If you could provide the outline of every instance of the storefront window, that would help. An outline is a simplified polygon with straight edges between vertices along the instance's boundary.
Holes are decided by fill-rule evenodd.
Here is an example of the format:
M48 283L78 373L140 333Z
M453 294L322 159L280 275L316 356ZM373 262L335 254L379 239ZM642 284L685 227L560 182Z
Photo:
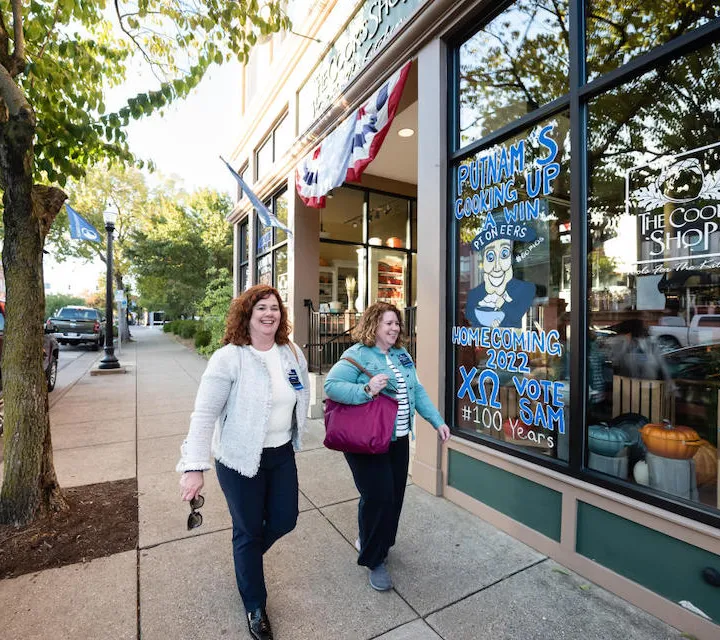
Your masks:
M565 111L463 161L454 171L454 202L452 215L456 223L457 254L459 259L455 292L455 319L451 337L454 348L454 427L467 435L498 440L527 451L563 460L568 460L569 353L569 326L570 274L566 266L571 250L565 238L569 229L569 117Z
M257 283L266 285L273 286L272 269L272 254L268 254L258 259L257 264Z
M718 86L720 82L720 45L715 44L676 60L592 101L589 106L589 212L591 236L589 311L590 339L588 358L589 385L588 468L646 486L663 493L715 507L719 505L717 448L720 389L720 132Z
M334 190L333 197L327 199L327 208L320 211L320 223L319 310L327 312L363 312L367 305L379 300L394 304L402 309L415 303L410 281L411 273L409 257L414 256L415 248L414 241L409 247L411 228L415 226L415 201L407 197L358 188L343 187ZM353 294L348 296L348 285Z
M360 243L363 243L364 219L364 192L360 190L343 188L334 189L331 197L326 198L326 207L319 212L321 225L320 232L321 239L329 239Z
M407 275L408 274L406 253L391 250L371 248L370 253L369 268L370 300L390 303L401 309L409 305L407 301L408 290Z
M264 226L256 213L257 244L256 281L260 284L267 284L278 289L285 302L288 298L287 237L286 232L276 227ZM287 224L288 218L287 191L283 191L273 197L264 204L281 222Z
M288 303L288 290L289 292L287 249L287 245L284 245L274 252L275 262L275 270L274 286L277 288L284 303Z
M459 147L478 139L568 92L569 47L568 38L568 0L549 2L542 0L519 0L491 21L459 47Z
M321 308L333 312L354 312L363 310L366 297L365 258L364 248L352 245L320 242L319 289L319 301Z
M674 39L720 16L720 6L715 0L680 0L661 2L649 2L645 0L587 0L587 64L589 80L613 70L634 58Z
M249 286L249 271L248 267L250 243L249 232L249 225L247 219L239 225L239 246L240 244L239 267L240 273L239 282L240 292L245 291Z
M370 193L368 215L369 227L369 244L376 246L380 245L395 248L407 248L409 237L408 199L395 197L384 194Z

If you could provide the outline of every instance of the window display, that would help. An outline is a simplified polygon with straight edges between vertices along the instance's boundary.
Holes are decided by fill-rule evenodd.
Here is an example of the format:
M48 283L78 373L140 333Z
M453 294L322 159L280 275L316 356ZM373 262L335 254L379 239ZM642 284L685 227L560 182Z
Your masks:
M454 170L454 215L460 261L456 289L456 318L451 335L455 356L455 426L464 433L490 438L563 460L568 460L568 424L566 415L569 402L568 342L569 326L569 277L563 270L564 258L569 256L569 245L563 241L563 230L569 228L569 180L568 167L570 156L567 114L563 113L465 160Z
M716 88L720 79L720 46L714 44L641 76L589 103L590 187L588 198L591 237L589 315L591 345L588 358L590 372L588 463L589 468L644 485L659 492L714 507L720 506L717 457L720 387L720 126Z

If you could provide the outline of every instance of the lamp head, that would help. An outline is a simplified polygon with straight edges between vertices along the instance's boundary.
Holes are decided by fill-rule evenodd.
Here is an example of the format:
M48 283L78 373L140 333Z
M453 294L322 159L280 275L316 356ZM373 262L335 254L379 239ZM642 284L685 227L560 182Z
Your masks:
M118 216L118 210L113 207L109 207L103 214L103 219L106 226L114 227Z

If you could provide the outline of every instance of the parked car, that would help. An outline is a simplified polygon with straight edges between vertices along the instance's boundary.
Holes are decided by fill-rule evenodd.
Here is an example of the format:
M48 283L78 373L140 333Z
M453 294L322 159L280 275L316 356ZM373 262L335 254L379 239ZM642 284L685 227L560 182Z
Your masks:
M61 308L57 314L47 320L46 328L52 331L59 343L75 345L84 344L90 344L93 350L99 350L104 344L104 334L102 317L99 311L90 307L74 306L67 306Z
M679 316L668 316L660 318L657 325L648 326L648 334L654 338L663 349L671 350L689 346L716 343L720 342L720 315L712 314L696 314L691 320L689 325L686 324L685 319Z
M52 392L55 387L57 379L59 348L58 342L46 325L43 343L43 368L46 377L48 392ZM5 323L5 302L0 300L0 356L4 345ZM0 369L0 436L3 432L4 414L4 401L2 395L2 372Z

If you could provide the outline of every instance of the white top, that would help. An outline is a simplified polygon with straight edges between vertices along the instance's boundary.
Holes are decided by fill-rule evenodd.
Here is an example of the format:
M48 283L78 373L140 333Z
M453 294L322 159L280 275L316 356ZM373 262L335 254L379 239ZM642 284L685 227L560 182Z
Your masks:
M291 438L292 416L296 401L296 394L288 379L289 371L284 371L277 343L273 345L268 351L260 351L251 346L252 351L264 361L270 375L272 404L266 433L263 448L278 447L288 442Z
M395 433L396 437L401 437L409 434L410 424L410 414L406 382L401 372L393 363L389 356L386 353L386 363L393 372L396 378L396 382L395 386L397 390L395 397L398 402L398 408Z

